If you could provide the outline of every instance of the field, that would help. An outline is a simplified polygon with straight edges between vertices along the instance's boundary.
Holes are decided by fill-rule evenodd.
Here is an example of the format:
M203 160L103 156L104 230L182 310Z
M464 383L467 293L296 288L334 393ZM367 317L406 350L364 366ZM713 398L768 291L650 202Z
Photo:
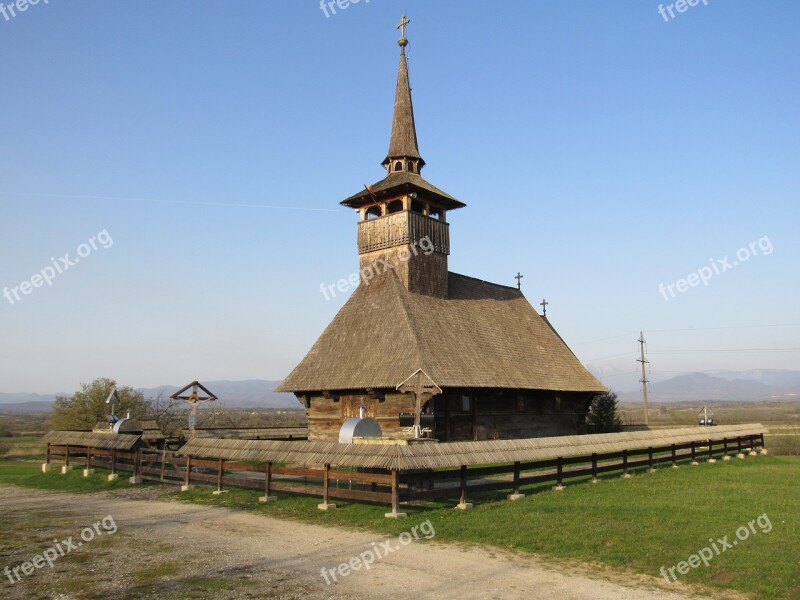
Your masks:
M341 510L329 513L317 511L317 498L283 495L276 504L260 505L255 491L233 490L223 496L212 496L206 487L182 493L150 483L136 489L139 495L203 505L225 506L239 511L328 526L340 526L395 536L409 523L430 519L436 530L436 541L496 548L525 555L531 553L560 563L596 565L600 570L644 576L667 587L687 584L715 595L741 593L753 599L800 599L800 500L797 493L800 467L800 444L800 416L797 403L738 403L709 405L718 423L761 422L771 430L765 441L771 455L677 469L663 469L651 474L639 472L630 480L610 476L597 485L574 481L560 494L543 487L523 489L529 496L513 504L496 495L477 496L473 511L452 511L452 504L438 503L402 508L410 514L407 521L384 520L385 507L337 501ZM47 428L47 415L0 416L0 484L82 493L109 490L116 494L133 493L127 481L103 482L101 473L84 480L77 471L64 476L40 473L31 457L43 454L40 438ZM696 405L672 404L652 407L651 426L660 427L695 425L698 410ZM11 541L25 535L13 527L26 526L24 521L0 523L0 556L15 556ZM725 538L735 544L694 569L680 564ZM628 424L637 423L637 405L621 406ZM665 583L661 567L680 583ZM744 536L743 526L750 532L739 542L737 532Z
M317 498L283 496L275 504L259 505L256 492L234 490L223 496L211 496L209 488L197 488L185 494L170 489L161 493L176 501L222 506L311 523L352 527L396 535L410 524L430 519L439 542L487 545L514 552L533 553L555 559L604 565L619 570L662 579L661 567L670 568L678 581L707 588L742 592L755 599L800 597L800 502L797 491L800 458L763 456L752 458L636 474L632 479L606 478L597 485L574 483L561 492L529 487L527 498L512 504L495 496L479 497L473 511L454 511L451 504L430 504L423 507L407 507L408 521L385 520L385 507L364 504L338 503L341 510L324 514L316 509ZM0 483L83 492L109 488L99 474L85 481L79 473L42 475L34 462L1 461ZM675 567L724 537L736 544L708 559L708 567L689 568L683 575ZM127 485L118 481L110 485L119 490Z

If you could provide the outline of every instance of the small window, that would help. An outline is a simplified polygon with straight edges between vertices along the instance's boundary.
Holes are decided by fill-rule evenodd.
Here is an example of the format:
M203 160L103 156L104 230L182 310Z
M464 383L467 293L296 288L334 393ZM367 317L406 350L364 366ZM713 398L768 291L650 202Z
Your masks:
M409 172L414 173L415 171L415 166L413 162L409 162L408 166L408 170Z
M421 201L412 200L411 207L411 211L414 212L421 214L424 214L424 210L425 206L424 203L420 202Z
M461 408L462 412L470 412L471 408L470 397L469 395L462 395L461 400Z
M400 161L396 161L395 163L394 170L397 171L402 171L402 162Z
M381 216L381 208L378 206L374 206L367 209L366 214L366 220L374 219Z
M438 208L431 206L429 210L429 217L439 219L441 215L441 211Z

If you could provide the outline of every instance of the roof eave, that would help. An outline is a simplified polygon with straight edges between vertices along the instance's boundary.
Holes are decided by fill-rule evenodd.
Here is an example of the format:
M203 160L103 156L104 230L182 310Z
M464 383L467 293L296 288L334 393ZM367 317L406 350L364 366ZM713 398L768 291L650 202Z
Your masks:
M340 202L340 205L351 208L357 209L370 204L388 199L399 194L411 192L420 192L429 197L431 197L441 204L442 208L446 210L453 210L466 207L466 204L457 199L450 196L441 194L410 182L406 182L375 192L372 194L365 190L354 195Z

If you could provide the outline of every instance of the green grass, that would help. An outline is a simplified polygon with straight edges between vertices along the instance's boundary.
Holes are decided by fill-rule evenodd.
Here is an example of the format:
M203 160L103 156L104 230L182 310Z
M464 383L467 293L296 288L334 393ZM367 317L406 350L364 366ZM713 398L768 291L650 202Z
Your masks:
M0 457L5 458L22 458L43 457L45 453L45 446L41 440L41 436L12 436L8 437L0 437Z
M765 445L772 454L780 456L796 456L800 455L800 435L765 435Z
M43 474L40 469L41 462L5 460L0 460L0 484L8 484L41 489L85 493L95 492L99 490L111 490L131 487L128 481L129 473L121 473L118 479L112 482L107 481L107 476L110 471L95 468L95 473L86 479L82 475L83 465L75 465L73 470L65 475L60 475L60 466L53 465L51 473Z
M725 535L732 542L737 529L766 513L773 530L764 534L756 523L756 533L710 561L710 567L701 566L678 578L682 582L744 592L757 599L787 599L800 597L800 501L797 484L800 480L800 458L763 456L697 466L683 465L678 470L663 468L655 473L637 472L633 478L608 477L596 485L571 480L563 492L555 492L544 486L522 489L530 495L512 504L498 494L467 498L476 503L472 511L454 511L452 502L403 507L407 520L385 520L386 507L334 500L340 510L325 512L317 511L318 497L281 495L276 503L258 504L259 492L233 489L222 496L211 496L211 488L197 487L185 493L173 492L172 497L186 502L222 506L308 522L365 529L394 536L429 519L435 529L437 541L481 544L557 558L609 565L616 568L659 577L659 568L674 566ZM34 472L35 464L0 462L0 482L78 492L115 486L98 478L76 481L75 473L64 476Z

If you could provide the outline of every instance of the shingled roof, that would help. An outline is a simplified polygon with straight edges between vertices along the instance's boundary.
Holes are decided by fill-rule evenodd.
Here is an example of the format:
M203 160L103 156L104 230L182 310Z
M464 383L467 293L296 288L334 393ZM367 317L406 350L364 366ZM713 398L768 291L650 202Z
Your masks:
M278 391L301 392L374 388L393 388L418 369L422 369L441 387L529 389L564 391L601 392L606 389L580 362L554 330L535 310L518 289L491 283L449 272L449 298L441 299L409 292L392 270L358 287L302 361L278 387Z
M444 209L451 210L465 207L466 204L431 184L419 175L415 173L405 171L403 172L393 172L382 180L372 185L370 191L365 189L347 198L340 203L345 206L356 208L402 193L423 192L427 197L431 197L439 202Z
M418 158L423 165L424 161L419 153L408 72L408 67L405 53L401 52L396 89L390 144L385 162L397 157Z

